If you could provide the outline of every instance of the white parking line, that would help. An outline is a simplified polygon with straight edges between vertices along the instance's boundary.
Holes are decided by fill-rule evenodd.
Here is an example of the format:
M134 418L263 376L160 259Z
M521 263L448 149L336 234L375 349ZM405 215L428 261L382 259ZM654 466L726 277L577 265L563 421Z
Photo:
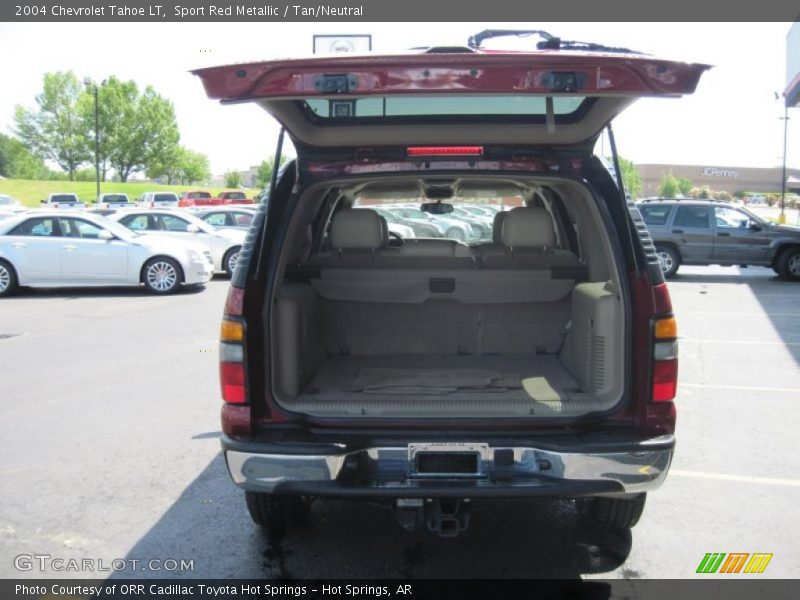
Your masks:
M669 476L689 477L705 479L730 481L746 483L800 487L800 480L794 479L771 478L712 473L699 472L676 469L670 469Z
M745 386L726 385L706 384L699 384L679 382L679 387L699 388L710 389L717 389L741 391L766 392L789 393L793 393L800 394L800 388L789 388L767 387Z
M754 291L750 288L746 290L742 290L750 293L741 295L738 299L755 297L757 299L765 298L766 297L773 298L777 297L796 298L798 294L796 292L790 293L786 293L782 292L778 293L771 293L767 294ZM675 296L690 297L695 298L699 295L705 296L709 298L713 298L720 294L724 294L727 290L710 290L702 292L698 292L694 290L676 290L674 293Z
M712 316L729 317L727 316L748 317L757 317L761 316L785 318L800 318L800 313L776 313L754 312L719 312L715 311L711 312L703 311L683 311L677 310L675 314L679 317L683 315Z

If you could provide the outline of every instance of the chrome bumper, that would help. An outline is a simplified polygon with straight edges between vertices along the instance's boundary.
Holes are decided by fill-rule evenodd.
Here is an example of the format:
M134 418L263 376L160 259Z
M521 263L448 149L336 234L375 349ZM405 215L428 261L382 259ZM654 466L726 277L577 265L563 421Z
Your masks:
M349 452L303 455L295 454L259 453L226 449L225 456L230 475L236 484L249 491L299 493L314 493L336 495L426 496L436 491L436 495L494 496L580 495L646 492L658 488L664 481L672 458L674 441L671 435L638 444L635 450L608 452L561 452L530 447L493 447L486 444L413 444L397 447L378 447ZM415 454L426 451L440 452L476 453L475 471L471 473L419 473Z

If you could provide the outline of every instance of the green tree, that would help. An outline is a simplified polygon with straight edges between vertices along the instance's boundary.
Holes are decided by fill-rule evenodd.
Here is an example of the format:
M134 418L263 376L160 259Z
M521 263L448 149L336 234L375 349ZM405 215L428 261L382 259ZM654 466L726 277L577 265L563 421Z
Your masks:
M690 190L689 196L693 198L708 199L712 198L712 191L709 186L703 186L701 187L695 187Z
M211 173L208 158L203 154L186 149L183 149L180 167L180 179L182 183L189 184L210 179Z
M89 159L91 155L84 125L78 110L79 99L84 92L83 87L71 71L44 74L43 91L35 97L37 109L30 110L18 105L15 109L14 116L16 135L31 152L42 158L52 160L67 172L70 180L74 179L74 174L78 167Z
M108 116L101 124L101 155L116 172L121 182L126 182L132 174L146 170L150 164L166 164L178 146L179 134L174 109L170 102L158 94L149 86L140 94L138 87L134 81L122 82L112 77L99 90L104 113Z
M225 186L229 188L235 188L239 187L242 183L242 179L240 173L235 171L232 171L225 173L224 178L225 182Z
M79 169L75 172L75 180L84 182L89 181L94 182L96 179L96 173L94 167L87 167Z
M145 172L148 178L155 179L165 178L168 185L170 185L181 180L182 172L182 165L184 161L186 150L184 147L176 145L164 149L152 157L147 166Z
M0 176L16 179L46 179L48 169L41 158L34 156L18 139L0 133Z
M678 188L681 195L685 196L689 195L690 191L694 188L693 183L690 179L686 178L678 178L677 180L678 184Z
M272 176L275 161L274 157L269 157L260 164L257 170L255 182L257 186L263 188L269 186ZM285 155L281 157L280 164L282 166L289 160Z
M641 177L633 162L620 156L618 158L622 175L623 182L626 192L630 194L632 198L637 198L641 192L643 187Z
M661 180L657 190L658 195L662 197L672 198L677 196L680 190L678 179L670 172L662 172Z

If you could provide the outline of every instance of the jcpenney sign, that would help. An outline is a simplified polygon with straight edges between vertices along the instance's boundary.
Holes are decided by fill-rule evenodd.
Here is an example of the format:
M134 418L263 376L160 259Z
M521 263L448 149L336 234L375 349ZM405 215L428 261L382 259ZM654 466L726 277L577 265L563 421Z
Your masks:
M701 170L701 174L705 176L714 176L719 177L738 178L738 171L731 169L719 169L715 167L707 167Z

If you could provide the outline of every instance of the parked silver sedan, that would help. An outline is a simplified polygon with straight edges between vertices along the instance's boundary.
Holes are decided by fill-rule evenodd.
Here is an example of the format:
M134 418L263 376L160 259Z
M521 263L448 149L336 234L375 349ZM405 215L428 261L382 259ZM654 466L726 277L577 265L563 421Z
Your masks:
M48 287L144 286L150 292L160 294L174 292L183 285L205 284L212 275L211 258L199 248L164 238L137 235L114 221L83 212L54 211L50 210L21 213L0 221L0 296L11 295L19 286Z
M125 209L108 214L108 218L117 221L129 229L138 233L170 237L178 240L200 245L212 255L215 272L222 272L232 275L238 259L238 255L247 232L242 230L217 228L203 221L187 210L179 209Z
M249 229L256 213L256 208L240 207L219 206L211 208L206 207L200 210L192 211L194 215L212 226L220 228Z

